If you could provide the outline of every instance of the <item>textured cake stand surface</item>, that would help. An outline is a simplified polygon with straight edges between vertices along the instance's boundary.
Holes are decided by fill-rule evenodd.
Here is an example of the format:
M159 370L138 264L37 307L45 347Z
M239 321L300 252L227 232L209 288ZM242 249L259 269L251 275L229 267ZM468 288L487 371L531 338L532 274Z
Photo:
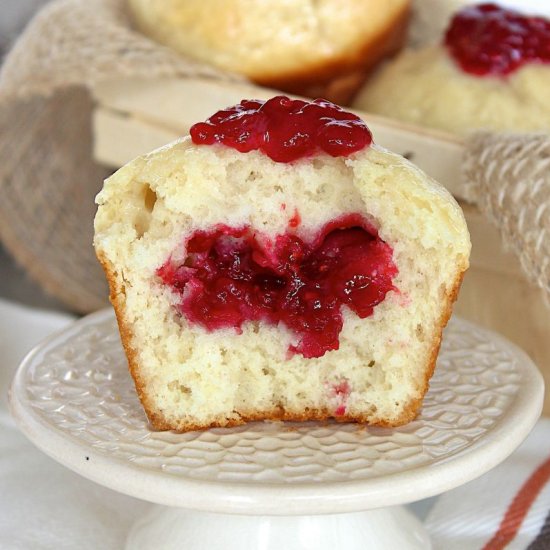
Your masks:
M538 371L524 353L497 335L456 318L447 327L438 365L419 418L405 426L392 430L337 423L253 423L241 427L180 434L150 430L128 373L113 314L105 310L81 320L35 349L23 362L13 383L11 395L12 410L22 430L46 453L83 476L121 492L158 503L212 512L279 515L340 513L359 511L409 502L437 494L483 474L509 455L527 435L540 413L544 385Z

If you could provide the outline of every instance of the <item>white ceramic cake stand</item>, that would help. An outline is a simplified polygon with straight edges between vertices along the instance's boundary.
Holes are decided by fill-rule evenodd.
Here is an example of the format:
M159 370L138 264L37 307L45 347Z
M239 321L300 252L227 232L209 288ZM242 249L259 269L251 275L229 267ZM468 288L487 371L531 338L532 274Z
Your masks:
M19 368L11 390L11 409L21 429L40 449L70 469L111 489L159 504L133 527L127 541L127 549L238 550L430 549L429 537L419 522L400 505L440 493L478 477L506 458L528 434L542 411L543 379L526 355L501 337L461 320L453 319L446 331L443 347L420 417L408 425L394 430L333 423L254 423L243 427L182 434L151 431L139 403L127 370L112 312L104 311L85 318L40 345L28 355Z

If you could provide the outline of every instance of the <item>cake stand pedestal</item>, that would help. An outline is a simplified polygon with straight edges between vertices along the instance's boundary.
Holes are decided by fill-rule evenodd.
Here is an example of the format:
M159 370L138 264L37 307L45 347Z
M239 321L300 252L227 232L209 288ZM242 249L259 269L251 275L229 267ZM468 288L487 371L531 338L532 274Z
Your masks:
M419 521L400 505L438 494L478 477L505 459L526 437L541 413L544 381L526 354L496 334L455 318L447 328L436 371L418 419L398 429L371 428L352 424L324 423L252 423L242 427L180 434L150 430L129 376L112 312L105 311L86 317L34 349L21 364L12 385L10 399L12 412L23 432L45 453L83 476L119 492L160 504L135 524L127 539L128 549L243 550L299 550L429 549L429 537Z

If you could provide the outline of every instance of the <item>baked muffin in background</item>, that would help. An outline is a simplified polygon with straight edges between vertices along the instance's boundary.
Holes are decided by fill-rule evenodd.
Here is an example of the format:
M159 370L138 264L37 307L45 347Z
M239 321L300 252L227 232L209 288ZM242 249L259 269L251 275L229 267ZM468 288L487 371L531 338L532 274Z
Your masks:
M385 57L396 52L405 43L410 0L322 0L315 2L300 0L257 1L253 0L128 0L129 9L136 27L152 38L193 59L210 64L228 71L238 73L263 86L311 97L323 97L341 103L347 102L360 86L369 70Z
M442 334L469 260L470 242L462 211L448 192L405 159L375 145L364 122L323 99L310 103L279 96L266 102L246 100L194 126L189 136L134 160L110 177L98 197L94 245L108 278L124 347L142 404L154 428L185 431L265 419L358 421L381 426L400 426L416 417L435 365Z
M475 129L527 131L550 130L550 20L541 17L529 16L490 3L464 7L452 19L440 44L406 51L385 66L367 83L354 102L356 108L409 122L458 134L465 134Z

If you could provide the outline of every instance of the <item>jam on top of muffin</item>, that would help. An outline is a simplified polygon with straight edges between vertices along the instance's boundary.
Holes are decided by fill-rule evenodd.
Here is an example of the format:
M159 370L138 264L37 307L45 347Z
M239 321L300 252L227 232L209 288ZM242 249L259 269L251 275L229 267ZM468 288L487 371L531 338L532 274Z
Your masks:
M527 63L550 63L550 20L539 17L522 15L516 11L504 8L492 3L485 3L466 7L453 17L444 37L444 43L451 56L465 72L478 76L486 76L490 75L505 76L515 71Z
M290 162L301 158L310 157L321 151L335 157L348 155L364 148L372 143L372 134L364 122L357 116L326 100L318 99L311 102L290 99L284 96L276 96L266 101L254 100L243 100L238 105L219 111L205 121L192 126L190 133L194 143L208 145L220 143L244 153L254 150L260 150L276 162Z

